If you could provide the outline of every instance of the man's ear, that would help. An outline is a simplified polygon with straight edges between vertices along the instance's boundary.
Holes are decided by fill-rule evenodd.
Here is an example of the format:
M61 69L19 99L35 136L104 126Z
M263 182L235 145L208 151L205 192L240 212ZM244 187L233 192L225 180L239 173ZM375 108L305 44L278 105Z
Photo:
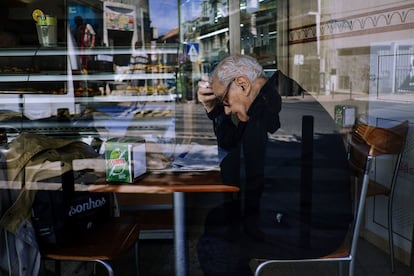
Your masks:
M236 85L240 87L242 90L243 91L249 91L251 87L250 81L245 77L244 76L240 76L235 79L235 81Z

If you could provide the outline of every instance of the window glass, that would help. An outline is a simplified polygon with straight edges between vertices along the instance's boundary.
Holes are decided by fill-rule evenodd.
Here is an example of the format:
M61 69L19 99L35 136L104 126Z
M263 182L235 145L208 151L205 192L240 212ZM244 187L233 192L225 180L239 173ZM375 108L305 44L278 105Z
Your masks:
M212 167L221 172L221 181L242 189L235 197L220 193L186 193L189 220L202 230L190 228L189 232L199 238L198 245L199 269L212 275L229 272L219 265L209 264L210 252L205 252L211 243L218 246L212 249L222 252L235 252L225 243L216 243L216 230L227 237L235 222L245 236L253 233L254 239L263 238L261 229L250 228L244 224L263 226L263 219L278 217L277 232L300 223L305 209L311 210L304 218L337 222L336 217L348 219L351 198L349 188L343 180L347 177L347 143L356 121L377 127L390 128L408 119L409 129L400 165L394 172L395 156L386 156L375 159L369 177L387 186L397 171L393 219L395 245L401 262L407 264L411 256L414 207L409 195L414 192L411 184L414 180L413 124L414 82L414 1L302 0L87 0L0 0L0 137L3 157L10 162L9 147L16 147L15 139L32 136L84 142L102 161L99 173L87 180L95 183L98 179L112 184L114 179L105 177L117 169L107 169L108 149L116 143L145 145L145 169L125 182L138 182L138 176L186 168L204 172ZM388 197L377 197L367 202L366 239L384 251L388 251ZM224 59L238 54L255 58L264 74L256 77L253 69L245 71L237 66L223 75L214 71ZM247 247L235 257L252 258L273 248ZM24 184L20 181L6 181L0 188L20 189ZM267 211L253 218L248 211L259 206ZM27 153L35 147L29 143L16 143ZM232 131L220 132L223 121ZM265 230L273 233L274 226L265 224ZM210 89L205 97L199 93L205 88ZM2 172L6 175L11 173L8 167ZM284 216L287 220L286 225L279 221ZM169 197L168 207L175 205ZM4 209L0 204L0 218Z

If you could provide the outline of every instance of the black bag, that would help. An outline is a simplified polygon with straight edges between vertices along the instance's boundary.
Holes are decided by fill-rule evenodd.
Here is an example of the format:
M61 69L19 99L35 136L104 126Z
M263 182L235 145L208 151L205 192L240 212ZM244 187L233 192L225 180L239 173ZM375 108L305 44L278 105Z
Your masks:
M6 157L7 169L7 184L19 193L7 210L13 216L2 216L2 223L11 228L22 223L22 218L31 213L32 223L40 249L45 246L59 246L81 238L87 232L98 226L100 222L107 221L116 211L111 207L116 207L114 193L105 193L75 192L75 182L81 184L94 183L99 176L95 172L87 174L88 170L73 172L73 160L90 159L98 160L101 156L89 145L81 141L55 138L31 133L22 133L9 144ZM14 216L18 213L23 216ZM58 190L56 186L63 187ZM23 187L19 190L15 188Z
M111 217L111 208L113 200L111 193L98 193L74 191L73 170L62 175L61 179L62 183L62 191L53 191L41 190L37 191L32 207L32 221L36 234L40 249L43 247L58 247L80 239L88 232L97 227Z

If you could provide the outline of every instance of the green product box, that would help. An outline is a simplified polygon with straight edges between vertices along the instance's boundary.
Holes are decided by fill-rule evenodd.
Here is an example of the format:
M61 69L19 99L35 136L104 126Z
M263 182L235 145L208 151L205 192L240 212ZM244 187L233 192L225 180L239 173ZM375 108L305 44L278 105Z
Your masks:
M342 105L336 105L335 108L334 112L334 116L335 124L339 127L349 127L353 125L355 121L356 115L356 109L354 106Z
M146 156L145 143L119 142L113 142L109 141L105 143L105 152L106 174L106 180L110 182L120 182L133 183L135 179L146 172Z

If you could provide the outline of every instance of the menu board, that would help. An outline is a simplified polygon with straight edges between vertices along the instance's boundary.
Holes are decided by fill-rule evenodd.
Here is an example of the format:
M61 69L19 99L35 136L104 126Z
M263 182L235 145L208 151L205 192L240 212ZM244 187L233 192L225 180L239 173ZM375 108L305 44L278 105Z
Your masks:
M107 29L111 30L126 31L134 31L135 19L135 11L132 7L132 9L109 6L105 5L105 15L106 25Z

